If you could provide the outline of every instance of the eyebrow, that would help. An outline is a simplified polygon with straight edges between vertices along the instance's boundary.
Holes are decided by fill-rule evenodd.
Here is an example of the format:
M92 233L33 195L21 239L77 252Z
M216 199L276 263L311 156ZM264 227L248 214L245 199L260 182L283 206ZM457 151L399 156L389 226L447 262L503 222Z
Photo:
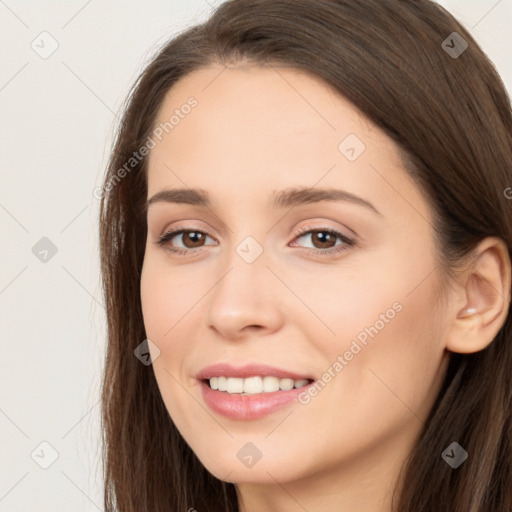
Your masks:
M298 188L291 188L278 191L274 190L271 195L271 199L269 204L270 208L275 209L291 207L324 201L329 201L333 202L340 201L347 202L362 206L381 216L383 215L372 203L354 194L338 189ZM209 194L205 190L197 189L181 188L183 189L164 189L154 194L144 205L145 212L150 206L160 202L182 204L186 204L208 208L212 207Z

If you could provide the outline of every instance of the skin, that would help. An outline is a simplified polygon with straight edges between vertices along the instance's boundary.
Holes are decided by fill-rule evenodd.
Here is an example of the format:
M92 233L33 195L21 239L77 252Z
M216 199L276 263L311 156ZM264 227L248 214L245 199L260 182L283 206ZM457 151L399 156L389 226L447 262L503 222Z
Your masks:
M259 67L240 63L226 69L217 65L186 75L168 93L155 125L165 121L193 95L199 103L150 153L148 164L148 198L165 188L202 188L213 197L210 208L161 202L153 204L147 212L148 233L141 282L141 299L147 336L161 351L152 364L165 406L179 431L207 469L219 479L236 483L242 499L241 511L341 511L390 512L393 486L399 482L400 467L416 442L444 377L450 351L471 352L485 348L506 318L507 285L510 281L510 264L500 240L488 239L480 248L474 263L449 290L445 288L436 257L430 206L402 165L396 144L345 100L317 79L294 69ZM212 363L263 363L322 378L362 331L375 323L395 302L402 308L346 365L306 406L295 402L261 419L250 421L229 420L206 407L195 374ZM339 188L370 201L380 214L355 203L326 201L273 210L266 206L272 191L293 187ZM183 249L200 247L194 254L175 255L154 243L166 232L175 227L207 232L203 245L180 234L166 244ZM296 237L303 226L313 229L332 228L356 241L355 245L335 254L327 252L340 239L324 245L310 233ZM367 149L352 163L337 148L347 134L356 134ZM235 250L248 235L256 239L264 252L252 263L245 262ZM250 469L240 462L236 453L249 441L261 451L263 457ZM311 247L325 251L325 255L308 254ZM466 316L464 309L475 306L478 312ZM433 456L439 457L442 449L435 447Z

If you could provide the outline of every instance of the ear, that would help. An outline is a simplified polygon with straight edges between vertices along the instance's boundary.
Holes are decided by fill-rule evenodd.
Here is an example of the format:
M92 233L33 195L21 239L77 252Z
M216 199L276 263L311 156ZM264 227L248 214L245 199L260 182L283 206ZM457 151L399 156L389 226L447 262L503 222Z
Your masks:
M511 284L511 262L507 247L503 240L493 237L488 237L481 241L474 250L472 262L457 281L455 296L453 303L453 317L449 319L449 326L446 341L446 348L452 352L463 353L472 353L485 349L494 339L506 320L510 304Z

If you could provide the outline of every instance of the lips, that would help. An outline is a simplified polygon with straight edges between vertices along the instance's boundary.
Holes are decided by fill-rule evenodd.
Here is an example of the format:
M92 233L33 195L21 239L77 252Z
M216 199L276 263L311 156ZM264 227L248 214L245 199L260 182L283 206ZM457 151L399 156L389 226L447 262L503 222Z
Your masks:
M205 368L198 373L196 377L200 383L203 398L207 406L213 411L230 419L247 421L259 419L291 404L310 386L314 385L314 378L310 374L290 371L279 368L261 364L253 364L237 367L224 363L219 363ZM276 377L280 379L288 379L310 381L310 383L298 388L253 394L245 394L229 393L211 388L208 382L213 377L241 378L243 379L256 376L263 377Z

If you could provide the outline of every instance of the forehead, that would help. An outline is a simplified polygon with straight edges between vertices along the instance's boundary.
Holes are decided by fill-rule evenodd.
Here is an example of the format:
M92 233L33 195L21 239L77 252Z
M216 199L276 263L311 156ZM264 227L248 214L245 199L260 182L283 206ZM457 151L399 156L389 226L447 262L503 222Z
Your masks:
M148 197L164 188L198 187L220 193L229 192L250 201L255 195L266 200L271 191L295 186L310 187L339 187L369 197L376 203L396 198L397 191L385 183L385 179L396 184L394 188L414 187L403 168L398 149L394 142L364 116L348 101L321 80L297 69L242 65L234 68L213 66L195 71L179 80L168 92L158 114L154 127L160 128L161 138L150 152L148 170ZM407 195L416 191L402 191Z
M265 66L242 65L234 68L227 68L214 66L197 70L178 81L168 92L157 117L155 126L164 126L176 112L179 116L180 110L189 111L186 105L192 97L198 104L188 113L174 119L169 139L170 146L180 146L184 139L190 146L194 143L209 147L216 145L223 148L227 142L230 148L243 150L249 156L258 154L262 144L267 148L296 142L294 155L286 155L289 159L312 150L325 149L331 155L338 156L337 141L343 133L353 130L362 136L369 131L369 122L347 101L321 80L296 69ZM320 142L324 148L317 147Z

